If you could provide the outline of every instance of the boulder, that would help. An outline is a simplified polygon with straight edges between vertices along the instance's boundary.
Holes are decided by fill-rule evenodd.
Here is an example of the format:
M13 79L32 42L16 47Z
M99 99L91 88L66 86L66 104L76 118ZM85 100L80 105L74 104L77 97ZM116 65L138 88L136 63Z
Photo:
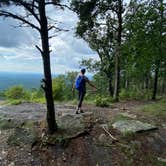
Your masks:
M119 120L112 124L113 128L117 129L118 130L123 133L131 132L135 133L138 132L146 131L150 130L157 129L157 127L151 124L140 122L142 121L134 120Z
M89 128L93 122L93 117L91 112L85 112L87 113L78 114L78 115L71 113L63 113L62 116L57 117L57 121L58 125L61 130L65 130L67 135L69 135L73 136L79 134L77 133L82 133L88 130L86 129Z

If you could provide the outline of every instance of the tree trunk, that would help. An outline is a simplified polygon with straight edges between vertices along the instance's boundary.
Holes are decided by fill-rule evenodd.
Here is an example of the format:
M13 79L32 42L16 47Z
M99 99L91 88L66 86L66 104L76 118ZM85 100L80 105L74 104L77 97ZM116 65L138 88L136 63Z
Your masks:
M42 54L44 70L44 80L45 86L44 88L46 101L47 107L47 117L48 129L50 133L52 133L57 130L57 125L55 119L55 115L54 104L52 90L52 80L50 64L50 59L49 44L48 31L48 27L46 15L45 10L45 0L40 0L39 3L39 11L41 23L41 30L40 35L41 33L42 49Z
M148 90L149 88L149 74L146 74L145 83L145 89Z
M129 79L126 75L125 80L125 84L124 88L127 89L129 89L129 84L130 86L129 81Z
M156 65L155 71L154 82L153 91L152 100L155 100L156 98L157 88L158 84L158 80L159 66L159 61Z
M165 84L166 80L164 76L162 83L162 95L165 94Z
M113 93L112 80L112 76L109 76L109 94L112 98L113 97Z
M120 67L119 62L120 64L119 59L119 50L117 50L117 54L115 58L116 58L116 60L115 64L116 62L115 67L115 82L114 93L114 97L116 101L119 101L119 89L120 75Z
M118 9L117 13L118 19L118 30L117 43L117 47L115 57L115 82L114 93L114 97L116 101L119 101L119 93L120 77L120 61L121 47L121 43L122 27L122 13L123 7L122 0L118 0Z

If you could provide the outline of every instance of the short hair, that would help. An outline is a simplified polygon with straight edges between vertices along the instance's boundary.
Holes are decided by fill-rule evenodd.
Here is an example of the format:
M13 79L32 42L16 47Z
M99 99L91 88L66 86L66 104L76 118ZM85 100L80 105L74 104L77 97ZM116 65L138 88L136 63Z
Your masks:
M86 69L84 68L83 69L82 67L81 72L83 75L86 71Z

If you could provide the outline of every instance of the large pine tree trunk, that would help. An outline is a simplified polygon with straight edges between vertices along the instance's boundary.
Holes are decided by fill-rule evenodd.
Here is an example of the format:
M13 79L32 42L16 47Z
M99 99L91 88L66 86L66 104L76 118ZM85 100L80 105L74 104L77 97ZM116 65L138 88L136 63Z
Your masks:
M117 34L118 32L117 39L117 46L115 58L115 82L114 93L114 97L116 101L119 101L119 90L120 86L119 88L120 84L120 61L121 49L121 45L122 29L122 13L123 7L122 0L118 0L118 13L117 11L118 19L118 30Z
M39 11L41 23L41 30L40 35L41 33L42 49L43 64L44 68L44 80L45 86L44 88L46 101L47 107L47 119L49 133L50 132L52 133L57 130L57 125L55 119L55 113L53 97L52 90L52 80L50 64L50 57L49 46L48 29L47 20L45 12L45 0L40 0L39 5Z
M159 62L157 62L155 70L154 83L153 89L152 100L155 100L156 98L157 91L158 81L159 65Z

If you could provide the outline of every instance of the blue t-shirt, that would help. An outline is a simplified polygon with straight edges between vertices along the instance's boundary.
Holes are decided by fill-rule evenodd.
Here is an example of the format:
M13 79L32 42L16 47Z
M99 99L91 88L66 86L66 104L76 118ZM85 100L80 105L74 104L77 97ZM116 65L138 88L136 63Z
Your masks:
M75 86L78 91L82 92L86 92L86 81L88 81L88 78L86 76L79 74L76 79Z

